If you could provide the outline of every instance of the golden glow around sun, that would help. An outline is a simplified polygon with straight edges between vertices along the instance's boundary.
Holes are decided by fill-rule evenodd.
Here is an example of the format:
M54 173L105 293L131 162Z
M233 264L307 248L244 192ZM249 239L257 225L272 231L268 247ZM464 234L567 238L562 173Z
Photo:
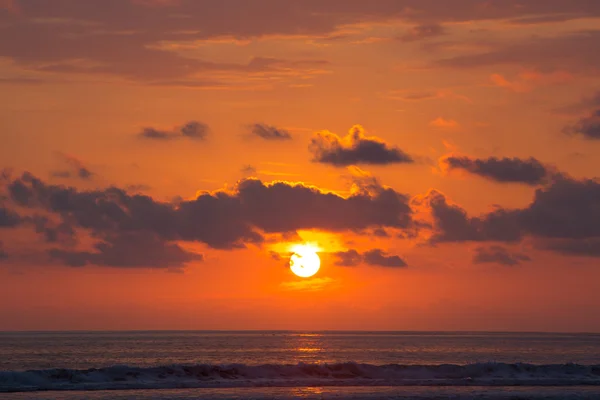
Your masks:
M299 244L294 246L290 249L293 253L290 259L290 268L293 273L300 277L306 278L315 275L318 271L320 267L320 259L317 253L318 248L308 244Z

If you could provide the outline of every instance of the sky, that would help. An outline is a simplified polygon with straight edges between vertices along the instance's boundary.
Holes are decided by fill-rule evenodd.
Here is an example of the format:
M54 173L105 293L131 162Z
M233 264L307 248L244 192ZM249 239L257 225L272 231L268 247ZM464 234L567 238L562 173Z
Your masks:
M600 2L593 0L195 0L0 0L0 330L275 329L314 330L459 330L600 332L600 179ZM290 248L301 243L318 247L322 268L311 278L296 277L289 269Z

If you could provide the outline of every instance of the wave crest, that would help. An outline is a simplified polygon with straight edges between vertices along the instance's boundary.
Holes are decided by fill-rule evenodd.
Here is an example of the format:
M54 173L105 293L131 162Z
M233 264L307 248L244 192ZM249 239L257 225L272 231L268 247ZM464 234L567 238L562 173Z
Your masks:
M500 363L480 363L465 365L400 365L396 364L375 365L346 362L347 363L280 365L272 364L253 366L241 364L221 365L177 365L145 368L119 365L109 367L80 370L70 369L56 369L0 372L0 392L14 392L48 390L98 390L121 389L146 389L238 387L343 386L431 386L440 385L467 386L471 385L488 386L542 385L547 386L600 385L600 365L589 366L574 364L537 365L521 363L512 364Z

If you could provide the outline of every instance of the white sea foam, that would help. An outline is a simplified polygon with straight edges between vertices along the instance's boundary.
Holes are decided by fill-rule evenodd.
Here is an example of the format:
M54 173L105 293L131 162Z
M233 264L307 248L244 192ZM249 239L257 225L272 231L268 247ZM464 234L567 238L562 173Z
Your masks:
M251 366L241 364L223 365L178 365L146 368L127 366L116 366L87 370L58 369L0 372L0 392L14 392L50 390L158 389L179 388L256 387L335 386L543 386L600 385L600 365L588 366L574 364L536 365L529 364L481 363L466 365L401 365L393 364L381 366L348 362L349 363L321 364L274 365Z

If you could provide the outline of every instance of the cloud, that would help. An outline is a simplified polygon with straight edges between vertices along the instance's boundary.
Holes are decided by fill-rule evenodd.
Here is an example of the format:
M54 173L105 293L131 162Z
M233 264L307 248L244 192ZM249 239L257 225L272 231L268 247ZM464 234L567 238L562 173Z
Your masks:
M446 34L444 27L438 24L424 24L415 26L410 29L403 35L400 38L401 41L406 42L420 41L422 40L429 39L441 36Z
M536 241L535 246L540 249L549 250L566 255L577 256L600 257L600 237L592 237L594 238L578 239L545 239Z
M434 244L446 242L518 242L524 237L534 238L540 247L562 253L596 255L592 247L600 238L600 208L597 203L600 198L600 183L596 180L588 179L578 180L560 175L549 185L536 189L532 202L524 208L510 209L498 208L493 211L471 218L464 209L457 205L449 202L443 194L435 190L430 190L425 196L415 196L410 203L414 210L426 210L432 217L431 235L428 239L429 243Z
M563 71L556 71L549 73L545 73L531 70L529 71L524 71L517 75L514 79L510 80L499 74L491 74L490 79L494 85L505 88L518 93L528 92L534 89L535 87L561 84L574 80L573 75Z
M51 173L52 176L62 178L66 178L75 177L84 180L91 180L94 174L89 168L84 165L82 161L75 157L63 153L57 152L57 155L69 166L70 170L65 170L55 171Z
M112 257L116 254L124 254L124 243L131 247L143 240L175 255L183 257L171 244L175 241L201 242L213 248L228 249L244 247L248 244L260 244L264 241L263 234L274 233L287 234L294 231L315 229L338 232L384 227L403 229L412 226L412 213L406 196L388 188L379 188L377 192L369 193L361 192L345 197L309 186L284 182L265 183L256 179L243 179L233 189L202 193L194 199L170 203L161 202L143 194L133 194L116 187L92 190L81 190L60 185L49 185L27 172L20 177L8 182L7 190L13 203L37 211L44 211L60 221L54 224L44 221L38 223L38 231L48 237L47 229L57 229L56 224L64 223L74 230L82 230L98 241L96 252L54 252L61 259L90 263L101 262L105 265L116 265ZM133 265L133 261L127 261L126 265ZM139 264L148 263L144 258Z
M600 52L598 52L598 42L600 38L600 30L578 32L552 37L535 37L502 44L490 43L489 50L485 52L455 56L450 58L438 60L435 64L442 67L463 68L472 68L505 64L514 65L536 70L586 71L595 72L600 61Z
M8 254L4 251L4 246L2 241L0 241L0 261L8 258Z
M373 249L363 253L364 262L369 265L387 267L406 267L407 265L402 258L396 255L388 255L380 249Z
M167 242L151 232L129 232L109 235L102 241L94 244L95 252L80 251L68 251L60 249L52 249L48 252L52 258L59 259L67 265L73 267L82 267L89 264L100 266L127 268L180 268L193 261L203 261L202 255L186 251L176 244Z
M77 244L77 237L76 232L73 226L67 222L53 223L48 217L40 215L35 215L29 219L34 225L36 233L42 234L48 243L59 243L69 247Z
M598 206L600 197L600 182L590 179L579 180L563 177L547 187L536 189L533 202L526 208L518 211L520 223L527 232L535 236L545 238L580 239L600 238L600 207Z
M327 131L316 132L313 136L309 148L313 155L313 161L333 165L337 167L347 166L357 164L384 165L398 163L414 163L413 158L400 149L389 145L379 138L371 136L366 136L363 126L356 125L351 128L346 136L340 137L334 133Z
M443 168L454 169L461 169L473 174L478 175L487 179L503 183L522 183L530 185L538 185L548 183L550 178L553 174L550 170L535 158L521 159L516 157L510 158L506 157L500 158L494 157L490 157L486 159L481 159L464 156L449 155L442 158L440 162Z
M577 135L582 137L586 139L595 140L600 140L600 109L597 109L589 116L582 118L574 124L565 128L565 133L572 135Z
M600 91L597 91L591 95L585 96L578 101L572 104L568 104L564 106L556 108L554 111L559 113L574 114L574 113L578 114L582 112L589 112L590 116L595 110L600 109Z
M390 267L406 267L407 265L403 259L396 255L389 255L380 249L375 249L369 250L361 254L357 251L353 249L334 253L336 258L335 265L342 266L356 266L362 263L373 266Z
M521 240L523 232L518 219L518 213L514 210L507 210L500 208L489 213L476 217L470 217L464 209L458 205L450 203L444 194L436 190L431 190L423 196L415 196L411 202L412 206L417 209L424 208L431 215L433 222L431 236L428 240L431 244L447 242L486 241L515 242Z
M338 266L347 266L351 267L358 266L363 260L363 256L357 251L353 249L348 249L350 250L337 252L334 254L337 259L334 264Z
M21 217L16 212L5 207L0 204L0 228L11 228L19 225L22 221Z
M183 125L172 129L173 130L163 130L150 127L145 127L138 135L141 139L158 140L163 140L163 141L187 138L200 141L205 140L209 132L209 126L203 123L195 121L190 121Z
M204 140L208 134L209 130L208 126L203 123L195 121L190 121L184 125L179 128L181 135L187 138L193 139Z
M507 248L501 246L494 245L487 247L479 247L475 249L475 254L473 260L474 264L489 263L496 263L508 266L514 266L519 264L523 261L530 261L531 258L523 254L510 252Z
M265 140L272 141L280 141L291 140L292 138L291 134L287 130L264 124L260 123L255 123L249 127L251 134L261 138Z
M478 0L454 0L451 7L441 7L436 0L421 1L409 0L387 1L343 0L317 1L293 0L247 0L191 1L147 0L107 2L103 0L68 0L46 3L33 0L2 0L0 4L13 11L0 15L0 55L27 69L67 74L71 77L83 74L111 75L153 83L180 82L192 86L198 82L207 86L223 85L227 80L220 77L223 73L258 74L251 64L217 63L197 58L197 52L183 51L196 48L205 41L225 40L241 42L269 37L286 38L308 37L329 38L343 36L342 28L355 24L365 26L380 22L409 23L417 25L406 35L406 40L436 36L444 22L502 21L520 19L542 18L564 21L579 17L592 18L600 15L600 6L589 0L524 0L516 7L495 3L483 4ZM262 66L263 79L288 76L292 74L309 75L313 69L289 63L285 66ZM588 56L592 63L594 49L589 41L575 52L580 60ZM535 51L520 51L515 57L522 53L533 59ZM569 57L566 53L561 59L568 63ZM511 55L510 48L503 51Z

